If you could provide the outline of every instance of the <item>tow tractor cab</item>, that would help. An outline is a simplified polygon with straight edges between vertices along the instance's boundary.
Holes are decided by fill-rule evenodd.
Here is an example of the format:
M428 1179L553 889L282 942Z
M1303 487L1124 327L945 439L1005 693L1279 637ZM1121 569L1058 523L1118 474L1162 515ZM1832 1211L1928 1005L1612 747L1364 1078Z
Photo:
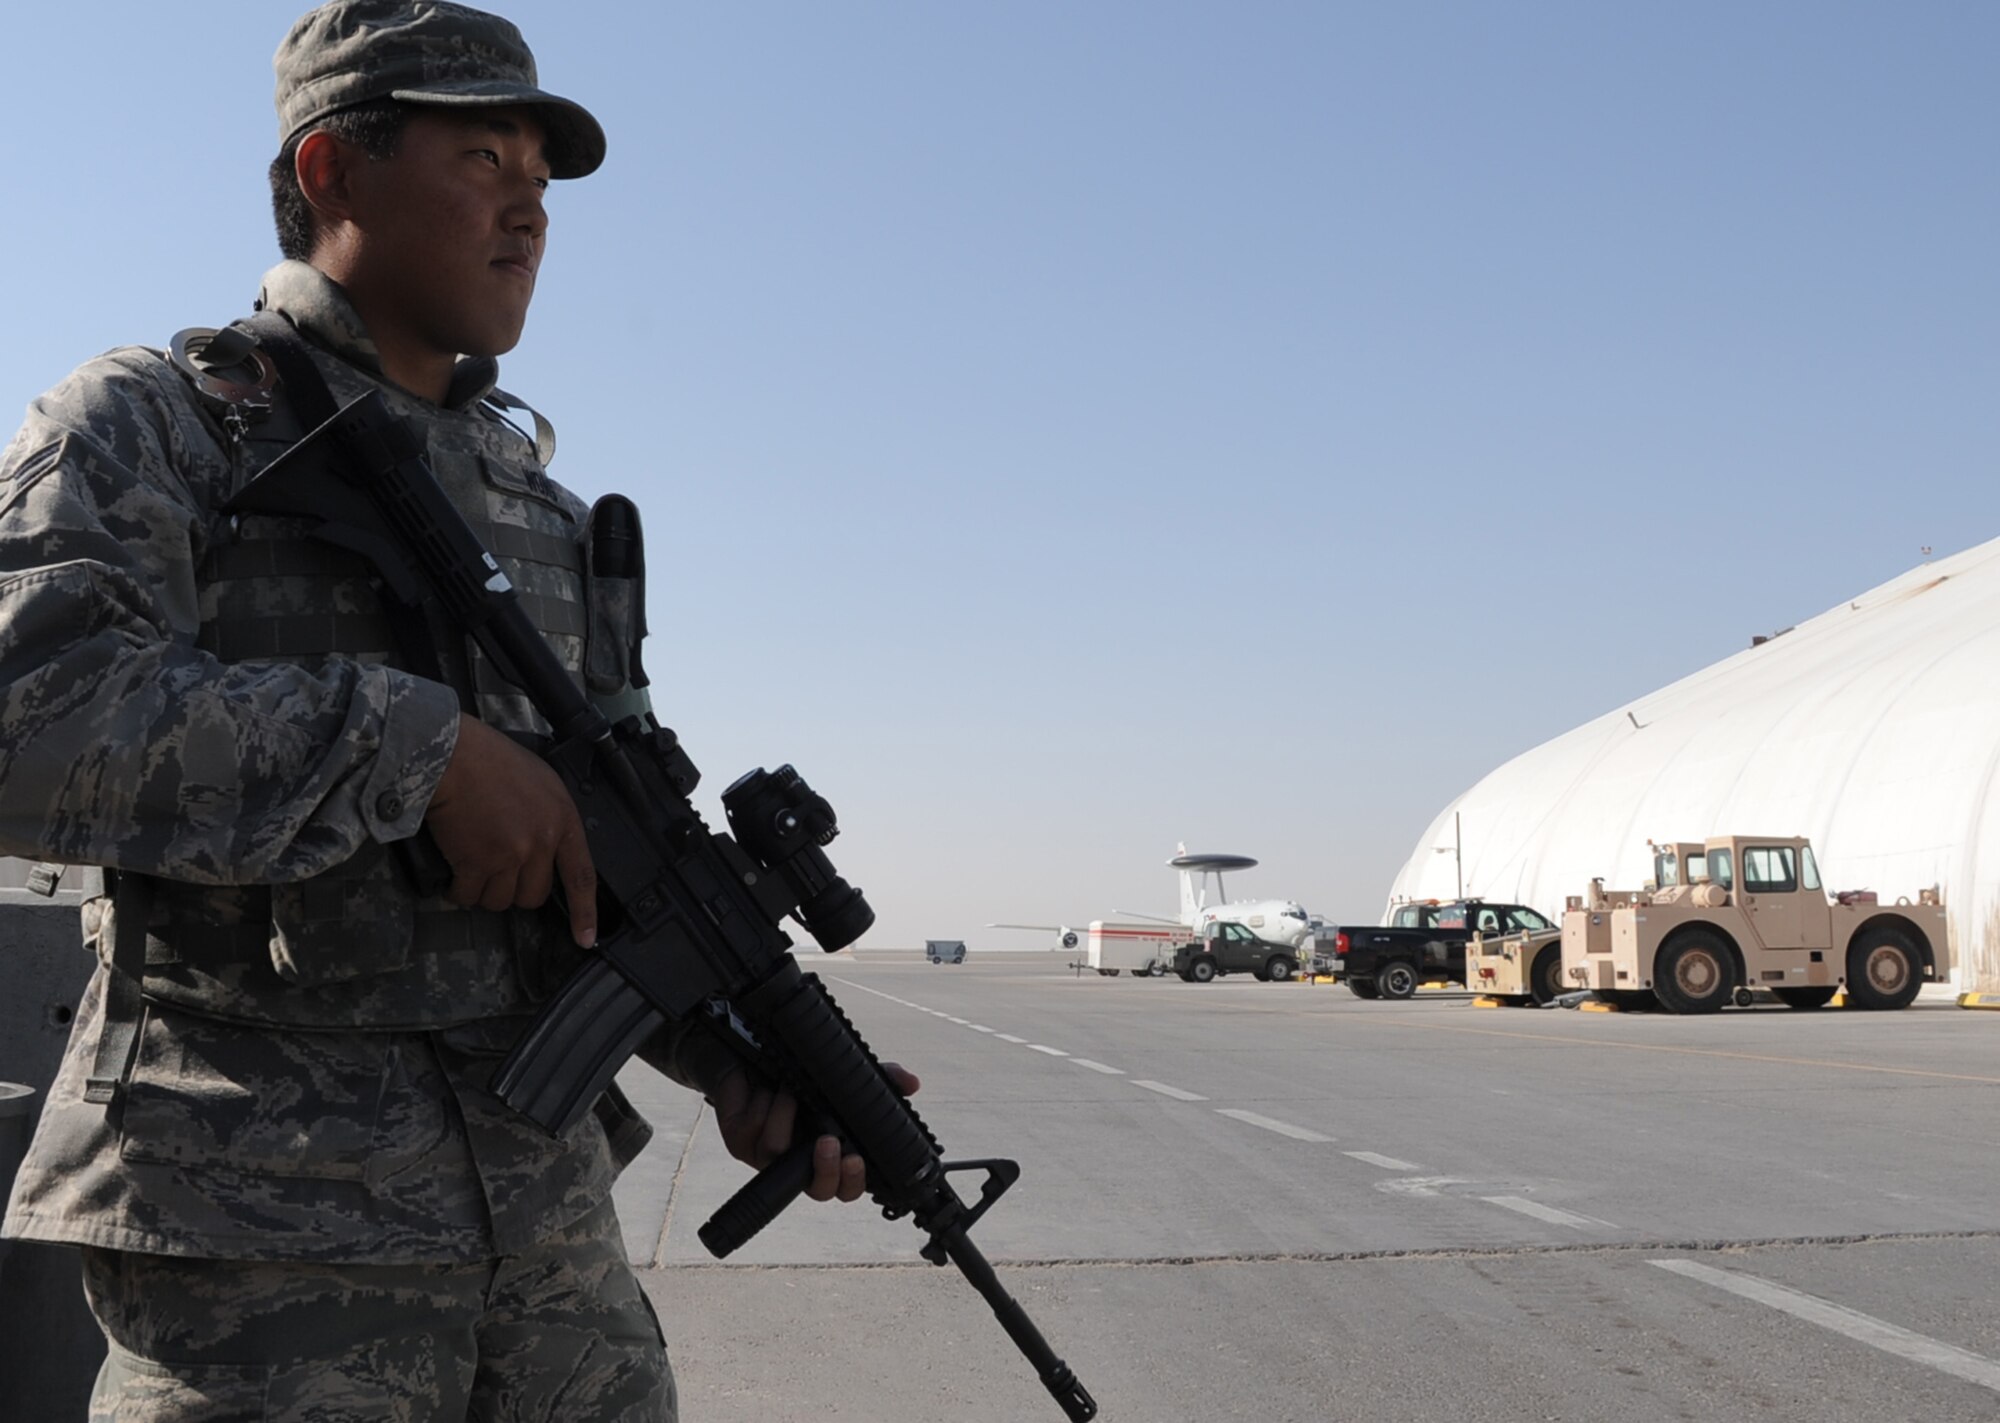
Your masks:
M1648 841L1655 853L1653 858L1654 876L1644 887L1646 892L1661 895L1677 889L1691 888L1696 881L1706 877L1705 845L1697 842L1672 842L1661 844ZM1810 856L1809 847L1805 853Z
M1767 989L1790 1008L1823 1007L1844 986L1851 1005L1869 1009L1901 1009L1914 1000L1923 981L1947 978L1951 968L1944 909L1935 888L1921 891L1915 903L1880 904L1872 891L1845 891L1828 898L1809 841L1799 837L1727 836L1655 846L1655 879L1639 892L1606 893L1595 880L1589 895L1571 899L1562 926L1562 976L1565 986L1590 989L1598 998L1622 1006L1658 1006L1675 1013L1715 1012L1731 1000L1747 1004L1751 989Z

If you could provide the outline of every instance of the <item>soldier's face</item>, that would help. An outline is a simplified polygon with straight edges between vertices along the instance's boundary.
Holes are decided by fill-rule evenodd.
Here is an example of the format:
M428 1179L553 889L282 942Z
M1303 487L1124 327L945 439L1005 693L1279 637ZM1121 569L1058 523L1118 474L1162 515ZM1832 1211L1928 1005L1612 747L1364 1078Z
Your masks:
M494 356L513 348L520 337L544 251L548 218L543 202L549 179L541 129L527 108L420 109L411 116L392 159L366 164L357 176L357 219L366 237L368 279L377 298L368 317L375 336L412 341L437 354ZM379 328L385 320L404 328L393 335Z

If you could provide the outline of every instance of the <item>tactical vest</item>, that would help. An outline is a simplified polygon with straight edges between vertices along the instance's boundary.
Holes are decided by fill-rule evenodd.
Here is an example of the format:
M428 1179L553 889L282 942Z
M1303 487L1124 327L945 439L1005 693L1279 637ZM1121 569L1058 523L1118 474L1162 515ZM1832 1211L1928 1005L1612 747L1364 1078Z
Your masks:
M422 897L398 847L365 840L351 859L311 879L288 884L214 887L156 880L148 919L144 995L203 1013L252 1022L308 1028L422 1029L530 1011L579 961L563 916L557 910L489 912ZM446 681L481 720L524 741L546 736L549 728L467 637L426 627L387 599L365 558L308 538L300 521L245 514L216 532L201 574L199 646L225 663L275 661L315 670L333 656L407 670ZM591 592L583 506L549 483L530 441L495 412L421 407L390 387L378 387L398 415L416 413L439 483L519 591L525 612L570 670L602 688L636 667L640 594L630 585ZM303 433L288 400L281 399L268 417L235 438L244 483ZM371 387L364 374L316 353L314 360L341 404ZM114 934L100 924L99 951L108 958Z

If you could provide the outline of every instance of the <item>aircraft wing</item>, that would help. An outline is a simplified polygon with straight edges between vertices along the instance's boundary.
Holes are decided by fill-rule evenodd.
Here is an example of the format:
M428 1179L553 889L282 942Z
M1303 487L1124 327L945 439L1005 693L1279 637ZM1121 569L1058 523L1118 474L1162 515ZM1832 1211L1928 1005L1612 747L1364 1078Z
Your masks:
M993 927L1053 933L1058 936L1058 943L1062 949L1075 949L1080 941L1079 932L1070 926L1064 925L997 923L989 923L988 927Z

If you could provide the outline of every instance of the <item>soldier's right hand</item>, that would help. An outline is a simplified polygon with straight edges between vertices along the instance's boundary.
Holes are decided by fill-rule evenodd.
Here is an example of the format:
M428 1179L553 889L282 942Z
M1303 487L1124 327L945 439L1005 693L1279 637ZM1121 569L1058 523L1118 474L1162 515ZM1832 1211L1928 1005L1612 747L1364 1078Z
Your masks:
M492 910L540 907L559 877L568 907L573 937L580 946L593 947L596 939L596 875L576 805L554 770L515 741L472 717L462 715L456 747L425 814L426 824L454 874L448 896L455 904Z

